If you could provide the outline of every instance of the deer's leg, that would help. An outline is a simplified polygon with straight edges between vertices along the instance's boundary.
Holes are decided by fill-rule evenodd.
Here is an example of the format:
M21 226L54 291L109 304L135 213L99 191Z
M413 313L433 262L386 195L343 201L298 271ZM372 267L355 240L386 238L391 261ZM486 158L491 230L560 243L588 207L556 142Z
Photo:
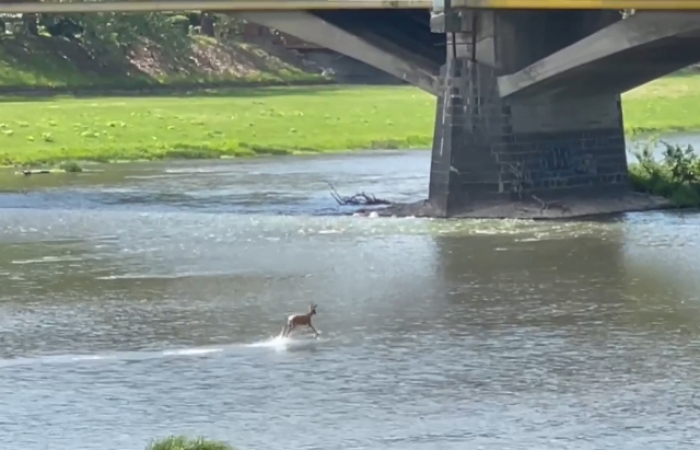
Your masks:
M286 327L285 335L283 336L287 337L289 336L295 327L296 326L292 323L288 323Z
M309 324L309 326L313 331L316 337L318 337L320 334L313 326L312 324Z

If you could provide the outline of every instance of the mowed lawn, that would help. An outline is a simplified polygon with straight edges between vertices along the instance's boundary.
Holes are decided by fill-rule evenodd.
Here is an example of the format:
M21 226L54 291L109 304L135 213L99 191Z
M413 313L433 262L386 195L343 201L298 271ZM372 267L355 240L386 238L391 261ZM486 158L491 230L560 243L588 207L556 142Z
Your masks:
M326 151L367 148L427 148L431 141L435 103L434 98L416 89L401 87L340 88L336 87L302 87L231 90L177 97L92 98L88 99L62 98L0 102L0 162L5 165L70 160L87 160L92 161L239 156L261 153L291 153L297 151Z
M169 158L203 158L375 148L428 148L431 144L435 106L435 98L412 87L364 87L327 86L321 87L255 88L216 91L180 96L0 99L0 165L54 163L69 160L99 161L146 160ZM679 130L700 130L700 76L680 76L659 80L624 94L623 103L626 128L660 132Z
M675 131L700 131L700 75L684 75L659 79L623 94L623 111L626 129L636 129L661 133Z

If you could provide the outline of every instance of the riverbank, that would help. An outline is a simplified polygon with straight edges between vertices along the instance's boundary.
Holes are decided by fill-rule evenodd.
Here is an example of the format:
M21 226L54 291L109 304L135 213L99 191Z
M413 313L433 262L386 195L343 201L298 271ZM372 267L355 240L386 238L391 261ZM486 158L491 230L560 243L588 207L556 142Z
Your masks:
M80 98L56 95L47 98L8 96L0 98L5 107L0 110L0 164L8 166L54 165L67 160L104 162L130 160L153 160L171 158L213 158L383 148L427 148L431 145L435 103L433 97L412 87L396 86L375 87L330 85L312 86L194 90L186 91L177 89L141 91L139 96L86 96ZM667 131L700 129L700 116L694 113L700 103L700 76L679 76L656 81L625 94L623 104L627 131L641 130L662 133Z
M414 88L401 86L382 87L327 85L283 87L214 89L185 91L176 89L143 91L139 96L122 96L76 97L56 95L52 97L1 97L4 108L0 109L0 165L28 167L60 167L69 171L79 171L84 163L174 159L203 159L343 151L355 149L430 148L433 129L434 97ZM625 95L623 105L627 131L632 134L640 131L661 133L682 130L700 129L700 121L695 111L700 103L700 75L666 78L639 88ZM670 148L663 162L654 162L650 156L641 163L630 161L630 175L635 191L668 198L678 206L700 206L700 182L683 175L674 175L674 168L682 166L688 175L700 166L694 154Z
M139 91L162 88L225 86L236 84L322 82L327 78L302 66L300 62L281 54L274 54L254 44L195 35L180 35L170 41L147 41L129 46L128 50L114 49L101 41L88 42L45 36L9 35L0 40L0 95L31 92L28 96L34 97L38 93L69 93L79 91L98 95L112 91Z
M665 149L661 160L653 158L651 148L654 143L653 139L647 148L637 153L637 162L630 164L629 177L634 191L668 199L675 207L700 207L700 155L690 146L664 144Z
M623 110L626 132L649 132L660 134L682 131L700 131L700 78L699 74L687 74L662 78L623 94Z
M186 94L163 93L140 97L66 98L5 98L0 114L0 164L26 166L59 163L66 160L105 162L112 161L176 158L213 158L305 152L318 152L365 148L427 148L431 142L434 98L415 89L402 87L315 86L309 87L219 89Z

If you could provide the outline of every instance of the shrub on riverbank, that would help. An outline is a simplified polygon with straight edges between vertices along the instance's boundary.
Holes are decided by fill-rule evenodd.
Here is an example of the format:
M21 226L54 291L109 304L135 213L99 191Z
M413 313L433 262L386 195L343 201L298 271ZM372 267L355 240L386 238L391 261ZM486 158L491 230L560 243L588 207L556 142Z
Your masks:
M235 450L231 446L225 443L218 441L209 440L202 438L193 439L182 436L170 436L170 437L160 440L152 442L145 450Z
M636 191L664 197L670 200L679 207L695 207L700 206L700 159L691 145L685 147L664 143L665 149L662 160L658 161L653 158L651 150L655 141L651 141L645 148L635 154L637 162L630 165L629 174L633 189Z

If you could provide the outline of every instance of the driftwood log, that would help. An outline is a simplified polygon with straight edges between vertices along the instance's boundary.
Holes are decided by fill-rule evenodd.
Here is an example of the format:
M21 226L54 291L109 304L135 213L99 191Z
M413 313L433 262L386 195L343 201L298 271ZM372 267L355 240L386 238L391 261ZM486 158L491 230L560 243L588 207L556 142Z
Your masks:
M50 170L24 170L20 173L22 173L22 175L27 176L39 174L47 174L51 173Z

